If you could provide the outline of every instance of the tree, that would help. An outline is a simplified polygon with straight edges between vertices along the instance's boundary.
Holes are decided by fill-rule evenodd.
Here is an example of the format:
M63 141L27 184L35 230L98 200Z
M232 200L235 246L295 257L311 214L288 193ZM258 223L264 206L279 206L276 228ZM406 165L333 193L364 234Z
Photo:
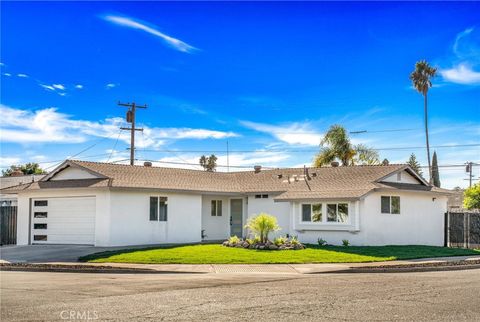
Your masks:
M432 159L432 182L434 186L439 187L441 186L439 173L439 169L438 164L436 151L434 151Z
M204 168L204 170L211 172L215 171L217 164L216 165L217 157L213 154L209 157L204 156L206 155L202 155L199 160L199 164Z
M430 157L429 141L428 128L428 112L427 95L428 91L432 86L431 79L437 75L437 69L430 66L426 60L420 60L415 65L415 69L410 75L410 79L415 89L424 96L424 118L426 138L426 144L428 164L429 169L430 183L432 182L432 171Z
M279 228L276 217L265 213L261 213L254 217L250 218L245 228L250 230L257 234L260 238L260 243L265 243L268 241L268 237L269 233L275 231L280 230L280 226Z
M467 210L476 209L480 209L480 183L477 183L471 187L466 189L464 193L464 197L463 204L464 208L469 209Z
M386 157L382 162L382 165L389 165L389 161Z
M407 161L407 165L408 165L420 176L424 175L423 174L421 170L421 167L419 163L416 158L416 156L413 152L410 156L409 160Z
M355 156L352 163L357 164L371 165L375 165L380 164L379 157L379 155L377 151L368 147L367 146L362 144L357 144L359 145L354 146L355 154Z
M23 165L11 165L9 169L5 170L2 170L2 175L5 176L10 176L16 171L20 171L25 175L46 174L45 170L41 169L38 163L27 163Z
M329 129L320 143L321 149L314 161L314 166L319 167L329 164L335 160L339 160L343 166L349 166L357 164L380 164L378 152L362 144L356 145L352 145L352 144L345 128L339 125L332 125Z

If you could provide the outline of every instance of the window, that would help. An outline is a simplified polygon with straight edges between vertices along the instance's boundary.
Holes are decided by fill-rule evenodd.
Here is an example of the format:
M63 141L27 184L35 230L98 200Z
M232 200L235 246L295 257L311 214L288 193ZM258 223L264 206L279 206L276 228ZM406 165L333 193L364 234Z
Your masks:
M34 218L47 218L47 212L34 212Z
M211 203L211 216L222 216L222 200L212 200Z
M46 200L35 200L34 202L34 206L48 206L48 201Z
M34 241L47 241L47 235L34 235Z
M302 221L305 222L322 222L322 204L303 204L302 207Z
M327 204L327 221L329 222L333 222L346 223L348 220L348 204L346 203L339 203L337 204Z
M34 225L34 229L47 229L47 224L45 223L35 223Z
M158 197L150 197L150 221L158 221Z
M267 199L268 198L268 194L263 194L262 197L263 199Z
M255 199L266 199L268 198L268 194L257 194L256 196L255 194Z
M400 214L400 197L398 196L381 196L381 213L392 214Z
M168 198L166 197L150 197L150 221L167 221L167 202Z

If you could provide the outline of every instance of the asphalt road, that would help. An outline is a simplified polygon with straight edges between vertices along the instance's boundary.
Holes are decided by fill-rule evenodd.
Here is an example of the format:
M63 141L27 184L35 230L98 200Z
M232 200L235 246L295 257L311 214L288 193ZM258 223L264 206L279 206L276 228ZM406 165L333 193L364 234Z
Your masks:
M480 269L460 271L407 273L290 275L239 274L235 275L223 274L108 274L25 272L1 272L1 321L32 320L112 320L135 321L139 320L214 321L316 321L320 320L385 321L395 320L416 321L480 321Z

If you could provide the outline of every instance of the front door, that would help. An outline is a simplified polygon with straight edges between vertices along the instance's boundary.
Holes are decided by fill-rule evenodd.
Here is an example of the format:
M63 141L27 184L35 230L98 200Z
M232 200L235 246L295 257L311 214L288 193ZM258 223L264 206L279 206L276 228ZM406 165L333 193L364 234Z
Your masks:
M242 237L243 233L243 225L242 221L243 213L243 200L241 199L231 199L230 202L230 223L231 227L230 234L231 236L235 236Z

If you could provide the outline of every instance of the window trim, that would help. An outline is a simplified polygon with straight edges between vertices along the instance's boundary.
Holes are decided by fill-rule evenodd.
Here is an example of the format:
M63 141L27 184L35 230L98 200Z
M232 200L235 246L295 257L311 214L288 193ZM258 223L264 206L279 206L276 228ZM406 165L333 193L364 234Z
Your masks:
M167 196L155 195L149 197L149 216L150 214L149 221L152 222L168 222L168 198ZM152 209L152 198L156 198L156 214L155 219L152 219L151 213ZM164 215L163 215L161 210L162 204L162 202L165 209Z
M400 196L396 195L381 195L380 198L380 213L383 214L388 214L397 215L401 214L401 200ZM388 198L389 200L389 212L384 212L383 210L382 203L382 199L384 198ZM392 202L393 198L398 198L398 212L392 212Z
M321 201L319 202L301 202L299 210L300 214L300 224L313 225L343 225L347 226L351 225L351 212L352 206L350 201L334 201L330 202L326 201ZM329 204L336 205L336 213L338 216L338 204L347 204L347 219L345 222L333 221L328 221L328 215L327 213ZM322 220L317 222L311 221L303 221L303 205L310 205L311 215L313 214L313 205L318 205L318 204L322 205Z
M212 199L210 203L211 207L210 212L211 217L221 217L223 214L223 200L216 199ZM212 206L215 205L215 207Z

